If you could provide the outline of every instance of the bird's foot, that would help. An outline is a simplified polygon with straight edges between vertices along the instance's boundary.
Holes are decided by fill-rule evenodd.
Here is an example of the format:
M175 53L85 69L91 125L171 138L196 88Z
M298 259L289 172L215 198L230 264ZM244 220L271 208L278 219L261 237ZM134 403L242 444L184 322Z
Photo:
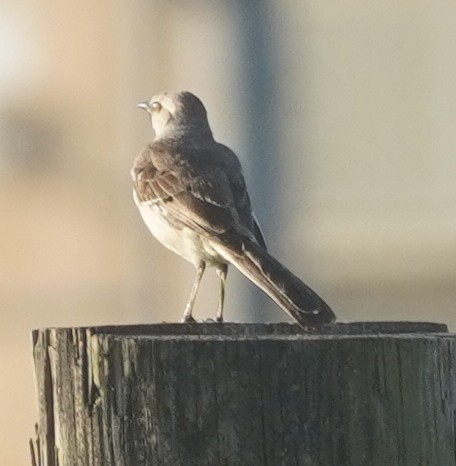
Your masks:
M195 323L196 321L193 317L192 315L184 315L181 320L181 323Z

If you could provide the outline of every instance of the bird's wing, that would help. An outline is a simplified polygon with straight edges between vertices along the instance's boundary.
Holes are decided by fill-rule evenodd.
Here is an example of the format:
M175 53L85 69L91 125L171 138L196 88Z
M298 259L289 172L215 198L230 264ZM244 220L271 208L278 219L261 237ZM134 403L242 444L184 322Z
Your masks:
M259 223L255 215L253 215L253 233L256 239L258 244L265 250L267 250L267 247L263 232Z
M137 197L141 203L148 203L161 205L166 211L167 217L177 225L186 226L201 234L212 236L218 236L228 232L235 232L250 236L253 233L242 225L230 182L223 164L217 163L217 159L213 153L211 157L203 151L194 151L191 155L171 150L165 146L155 143L150 145L137 157L133 170L134 183Z
M225 168L225 172L228 177L233 195L233 201L236 207L241 224L250 231L259 245L266 250L267 249L262 230L258 221L252 211L250 200L244 177L243 172L239 159L231 149L221 144L217 144L217 149L219 157Z

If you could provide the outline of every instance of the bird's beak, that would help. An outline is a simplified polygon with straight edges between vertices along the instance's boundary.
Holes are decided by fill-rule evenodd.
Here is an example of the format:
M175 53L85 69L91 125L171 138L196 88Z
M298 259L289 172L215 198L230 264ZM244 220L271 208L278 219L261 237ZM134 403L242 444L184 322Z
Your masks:
M143 109L150 113L150 109L149 102L141 102L136 105L136 107Z

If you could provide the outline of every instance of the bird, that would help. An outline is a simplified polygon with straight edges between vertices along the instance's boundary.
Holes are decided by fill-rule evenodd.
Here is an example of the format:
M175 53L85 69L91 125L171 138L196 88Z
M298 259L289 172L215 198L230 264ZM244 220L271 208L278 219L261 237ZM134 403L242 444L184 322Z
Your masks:
M196 274L188 301L184 310L182 322L194 322L193 309L198 290L206 267L215 267L220 283L216 321L223 322L225 291L228 268L230 263L268 295L284 311L303 328L312 328L333 322L336 316L329 305L315 292L269 253L258 221L252 211L250 198L239 159L231 149L215 140L210 127L205 106L197 96L187 91L165 92L155 95L148 101L139 103L137 107L145 110L150 116L154 137L134 160L131 174L133 181L133 197L143 220L154 237L165 246L194 265L196 269Z

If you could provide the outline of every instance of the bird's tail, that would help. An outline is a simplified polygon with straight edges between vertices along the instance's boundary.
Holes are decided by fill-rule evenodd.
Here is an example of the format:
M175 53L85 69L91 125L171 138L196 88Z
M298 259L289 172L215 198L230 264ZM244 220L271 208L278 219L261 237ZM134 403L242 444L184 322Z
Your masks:
M232 264L268 295L286 312L303 327L311 327L329 323L335 320L335 315L327 303L310 288L259 245L248 238L236 241L223 241L214 245L219 254Z

